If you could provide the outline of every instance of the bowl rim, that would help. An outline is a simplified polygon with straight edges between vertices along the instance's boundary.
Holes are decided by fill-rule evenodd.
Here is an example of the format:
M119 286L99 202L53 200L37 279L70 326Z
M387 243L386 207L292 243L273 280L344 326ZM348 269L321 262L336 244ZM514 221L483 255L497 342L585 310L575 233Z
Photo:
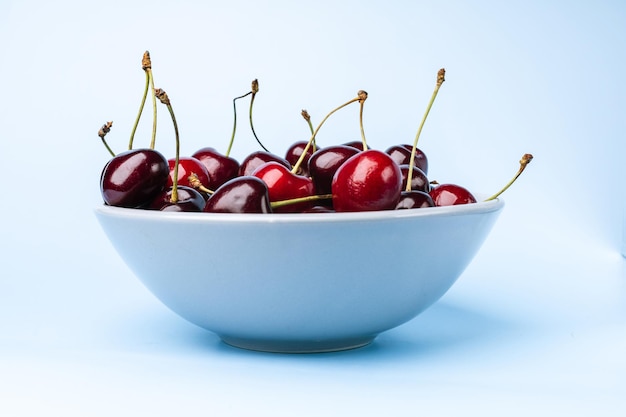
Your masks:
M396 219L423 217L440 217L486 213L502 209L505 203L503 199L499 198L489 201L480 200L476 203L448 206L413 209L354 212L310 213L273 213L269 214L255 213L244 214L236 213L173 212L167 212L110 206L103 204L94 209L97 215L109 216L130 219L186 222L257 223L267 224L276 223L323 223Z

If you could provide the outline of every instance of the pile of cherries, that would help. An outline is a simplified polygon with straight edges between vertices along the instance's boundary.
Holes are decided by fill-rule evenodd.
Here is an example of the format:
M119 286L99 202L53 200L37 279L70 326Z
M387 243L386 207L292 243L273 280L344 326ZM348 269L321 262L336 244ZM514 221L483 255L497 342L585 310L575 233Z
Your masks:
M426 155L416 146L419 134L439 88L443 82L445 70L438 70L436 87L413 145L403 144L392 146L384 151L368 148L363 132L362 111L368 93L360 90L356 97L329 113L315 130L305 110L302 114L311 127L311 139L291 144L282 156L264 149L253 152L240 162L225 153L221 153L211 146L198 150L190 156L179 156L178 129L174 113L167 94L162 90L154 88L149 53L145 52L141 66L146 73L146 88L137 122L141 116L148 90L152 91L154 117L156 121L156 99L166 105L173 121L176 134L176 156L168 159L154 148L154 134L151 147L134 149L131 142L128 150L114 155L104 139L111 128L112 122L108 122L99 130L99 135L112 156L103 169L100 180L101 194L106 205L151 210L226 213L289 213L350 212L407 209L475 203L477 199L465 188L455 184L437 184L428 180L428 161ZM329 116L344 106L357 101L361 107L361 141L318 147L315 139L319 129ZM251 92L232 101L250 95L250 125L254 133L251 114L255 95L258 91L258 82L254 79ZM502 190L490 198L495 198L513 182L533 156L527 153L520 162L520 169L514 179Z

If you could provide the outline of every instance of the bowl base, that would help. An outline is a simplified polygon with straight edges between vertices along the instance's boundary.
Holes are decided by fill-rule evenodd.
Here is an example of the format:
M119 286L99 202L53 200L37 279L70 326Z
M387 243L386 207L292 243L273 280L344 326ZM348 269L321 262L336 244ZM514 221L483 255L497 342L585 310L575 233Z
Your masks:
M220 336L221 340L225 343L231 346L247 350L275 353L291 353L295 354L335 352L360 348L370 344L377 336L371 336L343 339L314 341L254 340L225 336Z

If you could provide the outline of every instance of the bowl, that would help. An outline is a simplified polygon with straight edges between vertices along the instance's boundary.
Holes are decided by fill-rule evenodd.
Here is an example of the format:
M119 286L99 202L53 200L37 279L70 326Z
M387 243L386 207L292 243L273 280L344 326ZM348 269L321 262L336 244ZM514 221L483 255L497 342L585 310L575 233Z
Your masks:
M184 319L216 334L227 344L242 348L261 351L298 353L335 351L356 348L369 344L380 334L412 319L434 303L452 286L473 259L488 235L504 205L503 199L464 205L406 210L348 213L276 214L175 213L102 206L95 208L96 216L115 249L141 282L166 306Z

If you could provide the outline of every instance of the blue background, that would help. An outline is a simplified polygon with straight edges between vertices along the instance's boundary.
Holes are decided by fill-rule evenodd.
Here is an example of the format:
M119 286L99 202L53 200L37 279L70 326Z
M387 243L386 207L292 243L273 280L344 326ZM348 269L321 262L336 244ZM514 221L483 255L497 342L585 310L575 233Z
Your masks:
M159 415L184 414L313 415L617 415L626 404L626 276L620 251L624 208L625 4L618 1L475 1L419 2L391 1L161 1L4 1L0 5L0 171L3 181L0 298L0 415ZM356 351L310 356L271 355L237 350L174 316L145 290L116 255L94 218L93 208L101 202L97 181L108 156L96 133L105 120L115 121L108 141L118 152L126 146L142 93L144 74L140 67L143 50L151 51L156 86L168 91L179 122L184 155L208 145L225 152L232 128L232 98L248 91L253 78L261 83L254 110L256 131L268 148L280 154L292 141L308 139L308 129L299 112L306 107L316 124L331 109L366 89L365 132L372 148L412 142L441 67L448 73L419 141L430 160L430 179L460 183L473 190L491 194L515 173L522 153L536 156L527 171L505 196L506 208L481 252L452 290L427 312L403 326L381 335L373 345ZM322 145L359 139L357 105L330 118L317 138ZM240 159L257 147L246 124L246 104L240 105L240 123L232 155ZM156 147L169 156L174 150L173 130L162 106ZM135 143L147 145L151 129L147 112L139 129Z

